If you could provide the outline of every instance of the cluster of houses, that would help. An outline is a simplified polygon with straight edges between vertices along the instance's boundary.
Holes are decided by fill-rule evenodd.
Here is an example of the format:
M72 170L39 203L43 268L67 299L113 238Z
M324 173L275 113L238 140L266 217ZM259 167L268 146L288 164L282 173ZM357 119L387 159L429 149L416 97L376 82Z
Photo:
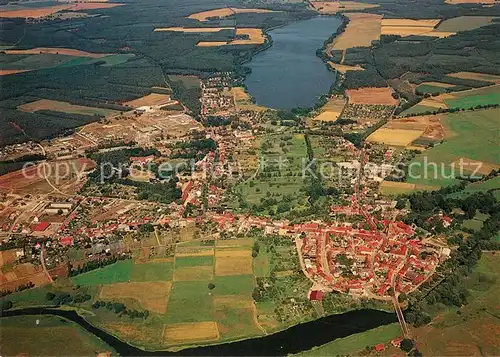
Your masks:
M234 113L235 105L233 96L230 92L233 81L233 77L231 72L218 72L203 80L201 84L201 88L202 92L201 99L202 106L201 113L203 117L212 116L227 117Z

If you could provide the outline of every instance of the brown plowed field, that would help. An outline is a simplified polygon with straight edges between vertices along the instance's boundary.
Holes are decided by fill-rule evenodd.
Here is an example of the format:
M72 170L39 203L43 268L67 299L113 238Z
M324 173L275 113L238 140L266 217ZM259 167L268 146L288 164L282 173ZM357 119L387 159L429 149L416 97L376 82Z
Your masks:
M65 48L58 48L40 47L31 49L21 50L13 49L15 50L6 50L5 52L10 55L27 55L50 54L56 54L74 56L79 57L102 58L111 55L104 53L94 53L83 51L77 49Z
M370 88L350 89L346 91L347 95L349 99L349 104L356 104L379 105L383 105L398 106L398 100L392 97L392 89L389 87L385 87L383 88Z

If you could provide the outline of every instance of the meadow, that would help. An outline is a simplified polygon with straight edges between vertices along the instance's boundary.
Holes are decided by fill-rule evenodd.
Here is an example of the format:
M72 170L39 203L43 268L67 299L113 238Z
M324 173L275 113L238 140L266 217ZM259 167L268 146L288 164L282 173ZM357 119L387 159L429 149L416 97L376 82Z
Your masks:
M418 184L436 186L448 185L457 182L456 178L459 174L459 167L456 167L455 176L451 175L451 164L460 158L466 158L478 161L494 164L499 164L498 159L500 153L498 147L498 118L500 114L500 109L487 109L468 112L463 112L448 114L443 118L442 122L451 133L444 140L442 144L438 144L416 156L413 167L412 176L408 178L408 182ZM429 165L425 168L424 159L429 163L436 163L437 167Z
M115 354L113 348L107 345L98 338L90 334L76 324L63 318L54 316L35 316L23 316L2 318L2 354L11 356L18 355L43 356L89 356L98 353L110 352ZM5 343L7 340L16 343Z

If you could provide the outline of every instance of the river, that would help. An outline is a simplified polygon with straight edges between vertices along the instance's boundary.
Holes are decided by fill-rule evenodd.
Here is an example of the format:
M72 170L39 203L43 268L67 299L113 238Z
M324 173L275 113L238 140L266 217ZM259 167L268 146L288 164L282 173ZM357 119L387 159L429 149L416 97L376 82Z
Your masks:
M63 317L76 323L92 334L98 337L116 350L118 354L125 356L272 356L283 356L309 350L316 346L322 345L339 338L362 332L381 326L396 322L396 314L381 311L368 309L351 311L346 313L328 316L317 320L297 325L271 335L234 342L210 346L185 349L177 352L157 351L145 351L130 345L120 340L88 322L74 311L62 310L47 308L26 308L17 310L4 311L2 317L40 315L55 315Z
M314 18L293 23L273 30L269 32L273 42L271 47L255 55L247 65L252 71L246 78L245 83L250 93L259 105L277 109L290 109L298 107L313 107L319 96L328 93L330 88L335 82L336 76L334 72L328 70L327 65L316 55L316 51L322 47L324 43L337 29L342 23L341 19L335 17L319 16Z

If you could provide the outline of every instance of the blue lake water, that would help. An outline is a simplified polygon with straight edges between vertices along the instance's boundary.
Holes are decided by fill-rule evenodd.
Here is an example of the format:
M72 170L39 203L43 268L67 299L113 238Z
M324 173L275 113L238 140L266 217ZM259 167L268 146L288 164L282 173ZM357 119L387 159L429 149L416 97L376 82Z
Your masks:
M309 107L314 105L319 96L328 93L331 86L335 81L335 73L328 70L326 65L316 54L316 50L322 47L324 42L335 32L341 23L340 18L321 16L307 20L299 21L271 31L269 33L273 40L273 45L268 49L259 53L246 65L252 69L252 73L247 76L245 83L249 92L255 99L257 104L277 109L291 109L297 107Z

